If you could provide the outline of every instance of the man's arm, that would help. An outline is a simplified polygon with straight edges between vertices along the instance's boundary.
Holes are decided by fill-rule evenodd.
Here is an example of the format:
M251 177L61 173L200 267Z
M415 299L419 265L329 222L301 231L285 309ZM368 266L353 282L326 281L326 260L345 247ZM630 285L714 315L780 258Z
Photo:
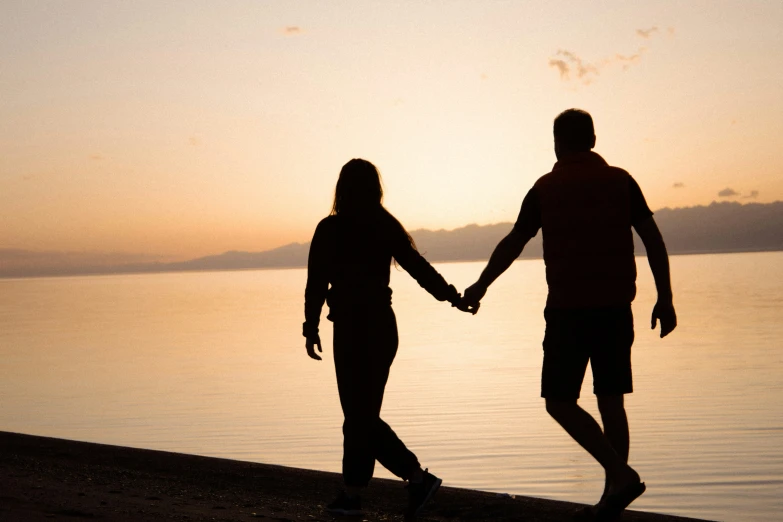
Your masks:
M498 243L479 279L475 284L465 290L461 305L477 310L479 302L486 292L488 287L504 272L508 269L521 253L529 240L536 235L541 226L541 220L540 203L535 185L528 192L524 199L516 222L511 232Z
M644 244L647 254L648 260L655 282L658 295L658 299L652 313L651 326L654 330L658 319L661 324L660 336L664 337L673 331L677 325L677 321L673 303L668 254L661 234L652 216L634 225L636 231Z
M475 307L486 293L487 289L502 273L506 271L522 252L530 237L522 233L520 229L514 227L511 232L500 241L494 250L485 268L482 272L477 282L465 290L463 298L463 304L471 307Z

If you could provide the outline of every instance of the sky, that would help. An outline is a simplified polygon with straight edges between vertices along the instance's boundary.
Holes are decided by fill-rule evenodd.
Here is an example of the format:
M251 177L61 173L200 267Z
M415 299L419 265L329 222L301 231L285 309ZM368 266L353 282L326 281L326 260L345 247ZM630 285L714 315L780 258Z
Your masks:
M611 164L627 169L638 181L651 208L705 205L713 201L768 202L783 199L783 1L685 1L412 1L312 2L234 1L4 0L0 5L0 249L123 253L179 260L231 250L258 251L309 240L318 221L328 214L339 169L350 159L359 156L375 163L383 174L386 206L408 228L452 229L472 223L488 224L515 220L524 194L555 163L551 127L555 115L574 106L592 113L598 138L595 150Z

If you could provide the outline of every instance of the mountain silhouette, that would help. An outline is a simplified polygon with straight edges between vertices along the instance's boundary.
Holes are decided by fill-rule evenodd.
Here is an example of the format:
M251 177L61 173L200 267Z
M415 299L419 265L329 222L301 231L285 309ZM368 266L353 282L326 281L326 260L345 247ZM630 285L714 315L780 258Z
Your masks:
M714 202L710 205L670 209L666 207L655 212L655 219L663 235L670 254L686 254L773 251L783 251L783 201L764 204L756 203ZM75 262L73 254L0 249L0 277L21 277L61 275L127 273L274 268L292 268L306 266L310 243L292 243L281 247L261 252L232 251L182 262L166 263L158 262L112 263L91 263L85 256L81 263ZM513 222L482 226L473 224L452 230L435 230L419 229L411 232L419 250L430 262L486 260L499 240L511 230ZM543 253L541 232L527 244L521 258L541 258ZM637 254L645 253L643 246L634 233Z

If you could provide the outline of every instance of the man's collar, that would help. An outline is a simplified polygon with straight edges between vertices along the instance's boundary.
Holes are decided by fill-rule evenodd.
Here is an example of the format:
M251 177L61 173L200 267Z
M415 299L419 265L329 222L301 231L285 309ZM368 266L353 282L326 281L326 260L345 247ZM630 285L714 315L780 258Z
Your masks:
M557 161L553 167L553 171L575 164L584 164L598 166L605 166L609 164L598 154L591 150L581 152L571 153L564 158Z

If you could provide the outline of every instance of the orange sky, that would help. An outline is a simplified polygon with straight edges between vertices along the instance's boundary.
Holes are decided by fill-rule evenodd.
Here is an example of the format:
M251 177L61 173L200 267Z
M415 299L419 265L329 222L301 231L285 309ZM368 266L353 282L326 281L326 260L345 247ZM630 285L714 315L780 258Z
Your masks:
M626 168L638 180L652 208L708 204L713 200L766 202L783 199L783 158L779 153L783 133L782 2L461 2L393 3L377 1L324 3L101 1L71 2L3 1L0 15L0 248L128 252L184 258L230 250L263 250L294 241L308 241L317 221L328 212L339 167L353 156L376 162L384 177L387 205L408 228L448 228L513 220L527 188L554 164L550 121L564 108L580 107L593 113L598 139L596 150L613 164Z

